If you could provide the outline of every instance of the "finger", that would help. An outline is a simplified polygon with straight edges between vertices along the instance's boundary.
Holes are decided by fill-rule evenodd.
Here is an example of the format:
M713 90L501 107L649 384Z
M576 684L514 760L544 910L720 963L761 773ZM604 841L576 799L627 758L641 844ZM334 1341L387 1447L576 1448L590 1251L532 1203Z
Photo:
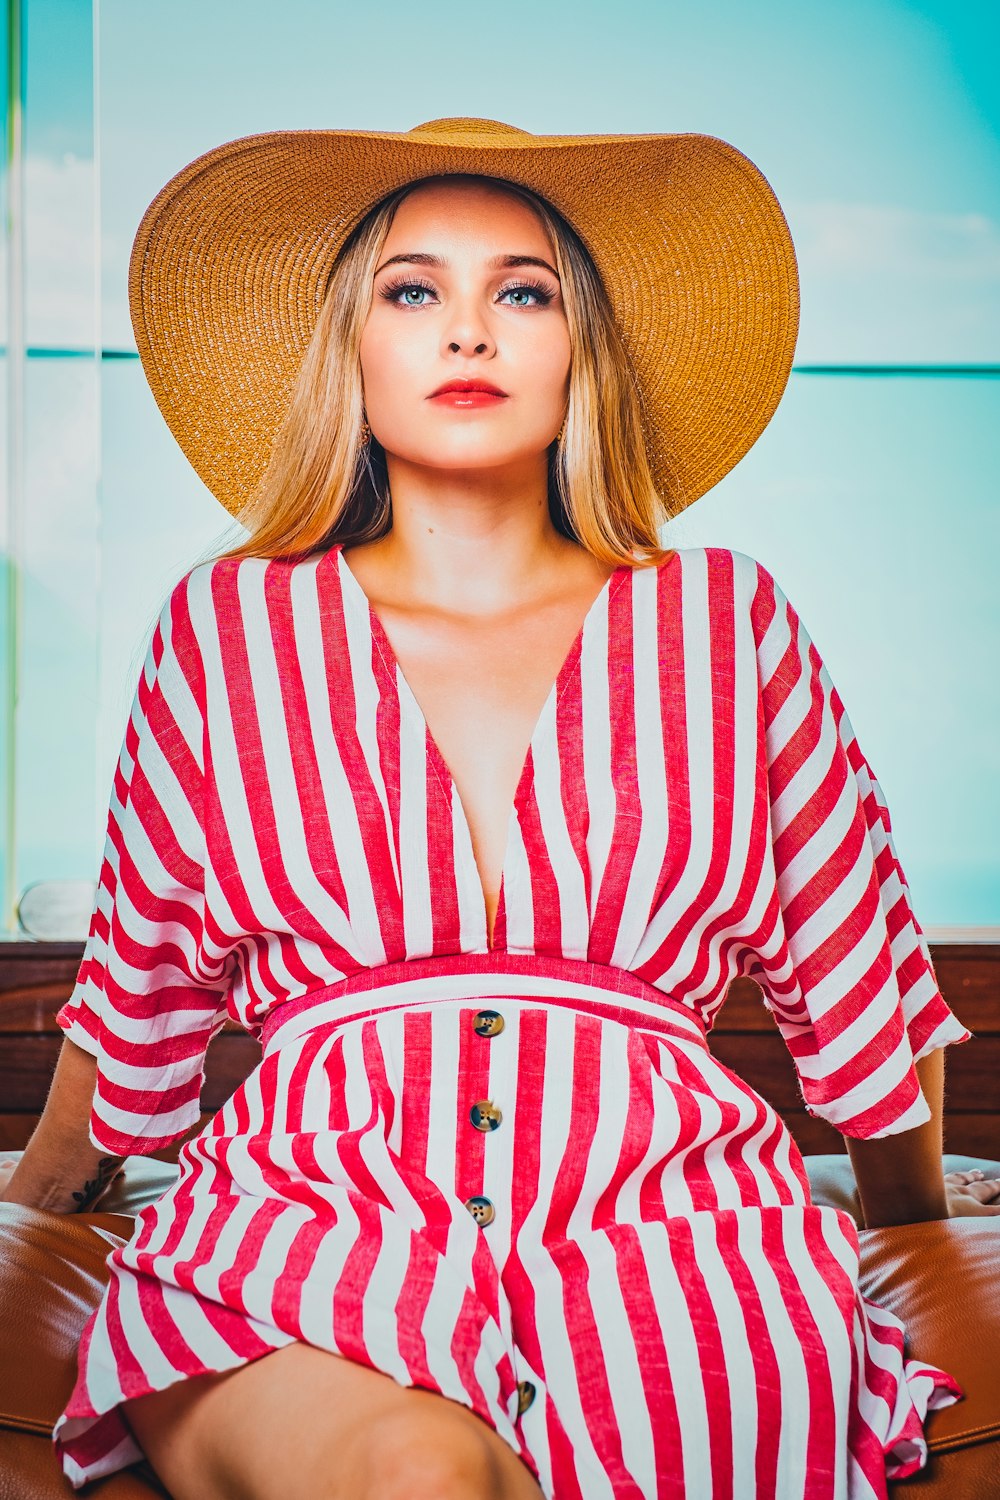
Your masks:
M969 1184L967 1191L983 1203L989 1203L1000 1199L1000 1180L995 1179L991 1180L985 1180Z
M988 1216L994 1216L1000 1219L1000 1202L988 1204L980 1201L969 1193L955 1195L949 1202L949 1217Z

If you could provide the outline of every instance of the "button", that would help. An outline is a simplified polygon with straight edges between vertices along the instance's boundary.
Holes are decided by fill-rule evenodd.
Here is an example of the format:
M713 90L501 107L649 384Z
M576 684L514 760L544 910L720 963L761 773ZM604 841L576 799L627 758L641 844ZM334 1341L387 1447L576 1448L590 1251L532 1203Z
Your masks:
M518 1414L523 1415L533 1403L537 1389L531 1381L520 1381L517 1386L518 1396Z
M478 1101L471 1107L470 1116L473 1125L479 1130L485 1132L492 1131L498 1128L502 1119L502 1111L488 1099Z
M473 1018L473 1028L479 1036L489 1038L494 1037L504 1030L505 1023L501 1014L492 1010L479 1010Z
M465 1200L465 1206L469 1211L476 1222L481 1227L485 1227L492 1223L495 1217L495 1207L489 1198L484 1196L475 1196Z

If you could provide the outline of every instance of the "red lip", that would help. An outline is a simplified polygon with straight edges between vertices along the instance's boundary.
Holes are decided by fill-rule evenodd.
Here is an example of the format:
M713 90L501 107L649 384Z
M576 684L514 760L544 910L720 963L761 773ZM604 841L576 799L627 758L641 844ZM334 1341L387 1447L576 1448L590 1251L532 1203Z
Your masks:
M476 379L456 379L443 384L432 393L432 397L454 392L467 394L477 392L495 396L506 396L507 393L501 390L487 381Z

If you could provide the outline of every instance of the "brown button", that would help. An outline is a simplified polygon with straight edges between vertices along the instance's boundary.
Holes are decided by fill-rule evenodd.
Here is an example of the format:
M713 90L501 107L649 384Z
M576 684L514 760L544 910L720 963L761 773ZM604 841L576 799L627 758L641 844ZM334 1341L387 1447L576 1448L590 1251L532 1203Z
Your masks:
M479 1036L489 1038L494 1037L504 1030L505 1023L501 1014L492 1010L479 1010L473 1018L473 1028Z
M471 1109L470 1117L473 1124L479 1131L488 1132L497 1129L502 1119L502 1111L488 1099L475 1102Z
M475 1196L465 1200L465 1206L480 1227L485 1227L492 1223L495 1217L495 1207L489 1198L484 1196Z
M534 1400L536 1392L536 1387L529 1381L522 1381L518 1383L518 1414L521 1415L530 1407Z

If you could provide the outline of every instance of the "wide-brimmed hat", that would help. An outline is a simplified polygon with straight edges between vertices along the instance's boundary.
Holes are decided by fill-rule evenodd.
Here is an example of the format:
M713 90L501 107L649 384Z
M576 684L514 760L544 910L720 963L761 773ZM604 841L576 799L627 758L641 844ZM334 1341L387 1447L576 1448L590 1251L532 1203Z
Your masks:
M600 273L637 378L652 478L675 513L705 493L741 459L769 422L788 380L798 325L798 279L791 235L774 193L758 167L721 139L696 133L541 136L488 119L451 118L428 121L405 133L347 130L278 131L231 140L190 162L163 187L142 217L129 262L129 301L138 349L152 393L170 429L206 486L234 514L259 484L323 300L332 264L352 229L376 202L410 181L446 173L474 173L509 179L541 194L570 222L586 244Z

